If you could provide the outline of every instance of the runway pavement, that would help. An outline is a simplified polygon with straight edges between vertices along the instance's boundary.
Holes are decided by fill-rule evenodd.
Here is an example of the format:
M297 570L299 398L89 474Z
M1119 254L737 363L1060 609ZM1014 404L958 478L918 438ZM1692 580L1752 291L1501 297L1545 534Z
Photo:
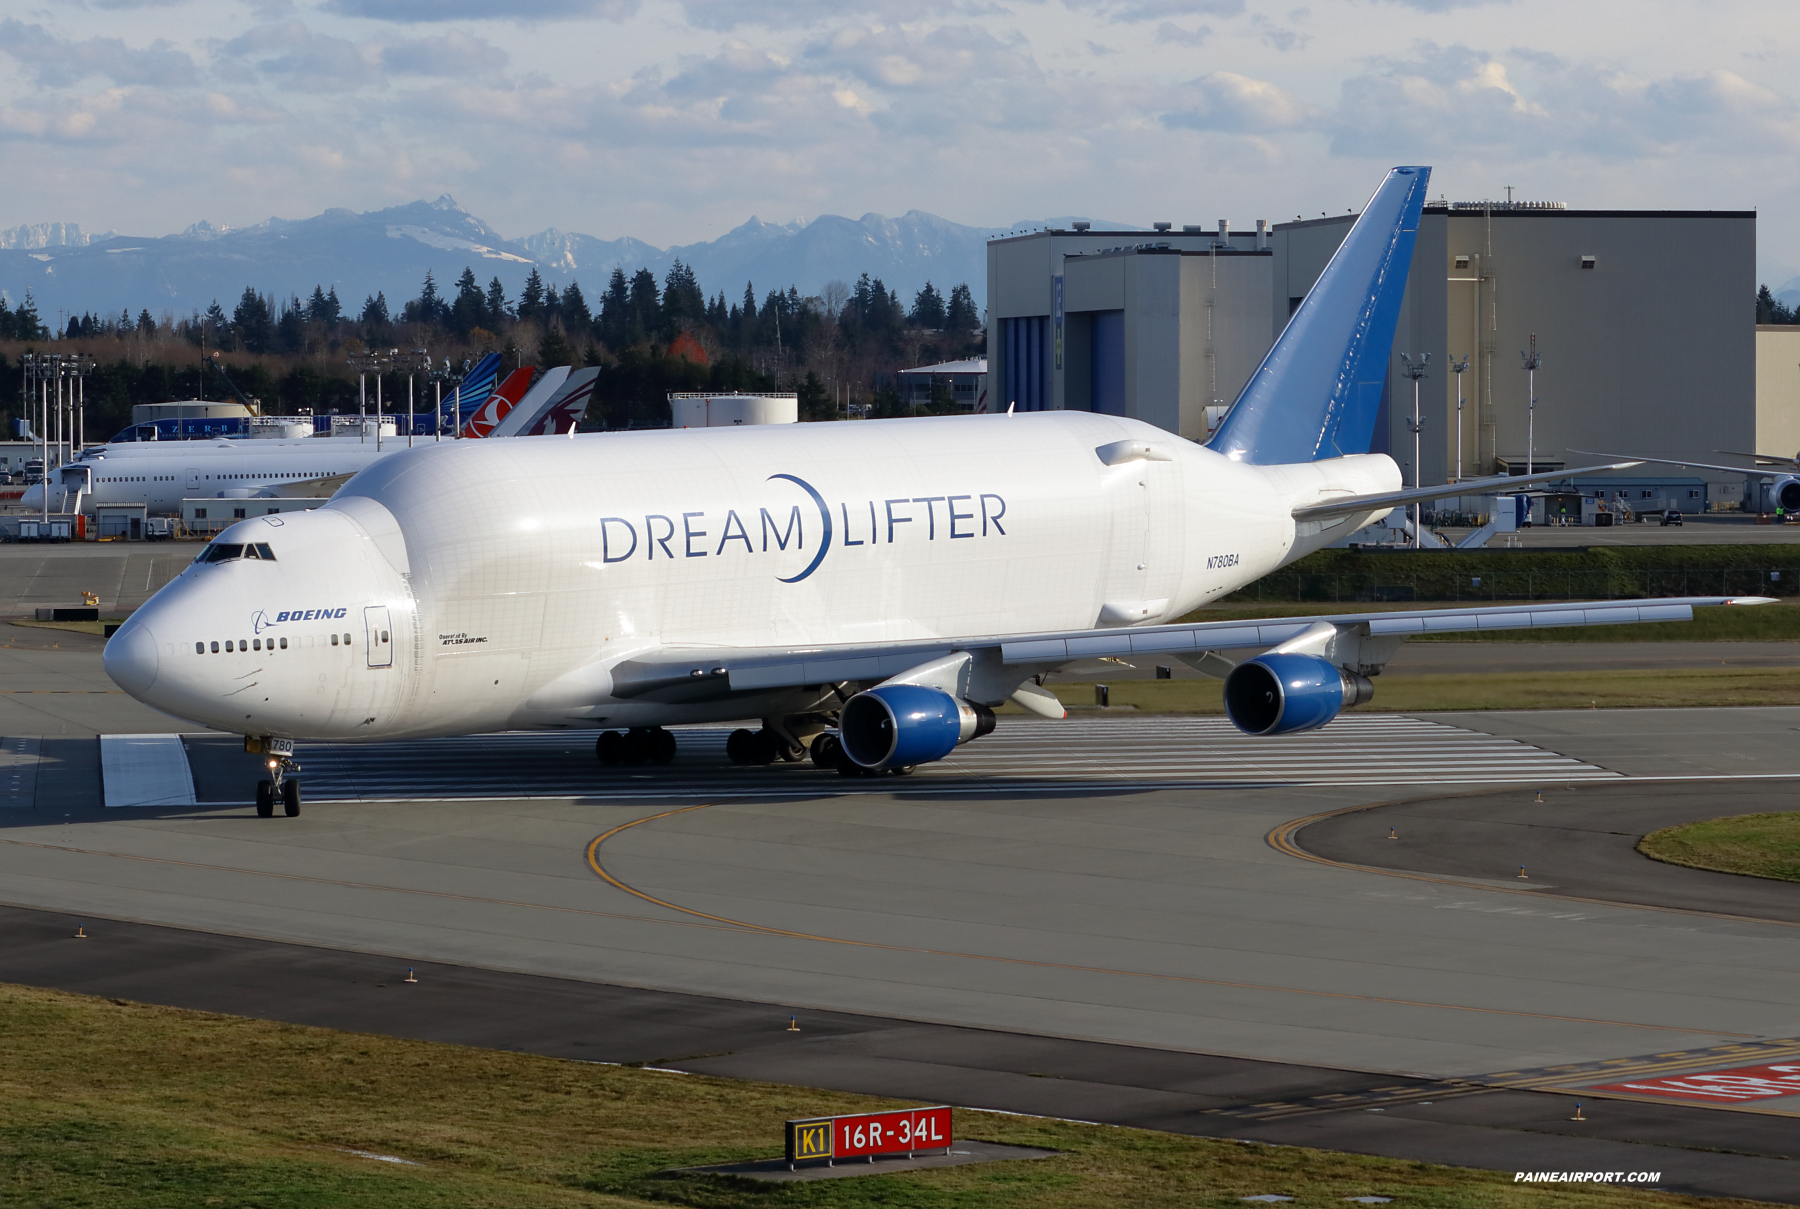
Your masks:
M600 768L585 735L509 736L360 748L302 747L309 802L301 818L260 820L243 803L255 769L229 736L185 738L200 806L108 811L100 807L98 744L76 710L42 735L36 755L0 745L0 901L69 918L130 921L334 951L342 961L398 963L678 995L765 1008L1038 1038L1076 1072L1076 1053L1144 1053L1191 1076L1178 1100L1127 1061L1116 1091L1103 1079L1034 1080L970 1057L933 1064L927 1046L839 1050L790 1076L935 1099L962 1085L1070 1116L1137 1121L1229 1120L1230 1134L1506 1167L1533 1154L1626 1163L1610 1146L1656 1145L1644 1162L1669 1165L1706 1141L1720 1115L1792 1123L1777 1101L1707 1107L1629 1104L1574 1150L1536 1092L1560 1070L1651 1076L1654 1055L1693 1055L1688 1069L1717 1069L1744 1046L1766 1059L1800 1034L1800 929L1779 918L1724 918L1561 898L1551 865L1521 893L1513 849L1488 837L1462 846L1454 876L1423 880L1304 860L1265 838L1293 821L1349 807L1486 792L1500 808L1545 796L1569 820L1603 800L1608 829L1629 829L1635 803L1682 783L1736 814L1788 801L1800 770L1800 708L1353 716L1311 735L1258 743L1205 718L1084 717L1060 724L1008 717L999 732L912 778L848 779L802 765L734 769L720 759L723 730L692 730L670 767ZM1693 1158L1691 1187L1772 1197L1766 1175L1723 1175ZM782 1078L780 1053L738 1049L703 1069ZM1220 1091L1225 1069L1340 1072L1256 1083L1254 1100ZM1005 1045L956 1047L942 1054L1012 1053ZM1349 1095L1349 1115L1320 1098Z

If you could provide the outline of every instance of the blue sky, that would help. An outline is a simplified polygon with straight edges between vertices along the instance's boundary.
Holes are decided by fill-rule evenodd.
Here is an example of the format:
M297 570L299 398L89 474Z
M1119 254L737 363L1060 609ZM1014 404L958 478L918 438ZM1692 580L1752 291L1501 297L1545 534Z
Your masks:
M29 0L0 8L0 226L59 220L153 236L202 219L233 226L341 207L365 210L448 192L511 238L548 227L666 244L712 238L754 214L772 220L924 209L967 224L998 225L1047 214L1243 225L1357 207L1390 163L1431 163L1435 190L1457 200L1514 194L1584 207L1759 209L1759 274L1773 285L1800 274L1800 15L1780 3L1647 1L1604 5L1532 0L1313 0L1304 6L1235 0Z

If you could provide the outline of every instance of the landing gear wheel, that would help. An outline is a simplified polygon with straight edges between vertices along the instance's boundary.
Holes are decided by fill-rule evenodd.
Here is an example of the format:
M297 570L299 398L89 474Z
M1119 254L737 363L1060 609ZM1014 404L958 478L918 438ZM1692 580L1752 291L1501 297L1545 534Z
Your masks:
M740 728L731 732L726 742L726 755L733 764L748 764L754 762L755 733L745 728Z
M616 731L602 731L596 739L596 755L600 763L608 766L617 765L623 762L625 757L624 746L624 736Z
M911 776L916 770L916 765L902 765L890 767L887 771L895 776Z
M289 779L284 781L281 791L281 796L286 817L297 817L301 812L302 799L300 781Z
M674 759L678 746L676 738L669 730L659 727L650 732L650 759L655 764L668 764Z
M269 818L273 816L276 793L272 782L265 779L258 782L256 792L256 808L258 816L262 818Z
M781 739L772 731L765 728L754 732L752 749L753 755L752 762L761 765L769 765L775 762L780 756L784 745Z
M820 735L812 742L811 757L815 765L822 769L836 769L838 765L842 749L841 740L834 734L828 732Z
M623 762L628 765L637 766L649 762L652 752L651 732L647 729L633 728L623 736Z

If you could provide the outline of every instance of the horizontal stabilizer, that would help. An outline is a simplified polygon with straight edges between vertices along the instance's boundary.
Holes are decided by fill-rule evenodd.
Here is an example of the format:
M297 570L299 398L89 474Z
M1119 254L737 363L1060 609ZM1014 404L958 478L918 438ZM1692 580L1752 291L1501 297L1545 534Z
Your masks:
M1638 460L1518 476L1492 476L1449 484L1383 493L1341 496L1295 508L1292 514L1296 521L1316 520L1362 512L1383 510L1415 503L1467 495L1505 494L1527 485L1604 471L1626 469L1641 464Z

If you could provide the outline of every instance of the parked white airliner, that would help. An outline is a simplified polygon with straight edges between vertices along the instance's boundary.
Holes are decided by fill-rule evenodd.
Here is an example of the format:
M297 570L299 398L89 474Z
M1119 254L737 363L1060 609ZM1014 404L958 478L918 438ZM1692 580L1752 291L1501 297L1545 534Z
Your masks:
M106 671L140 701L246 738L273 773L257 790L260 813L301 808L292 740L370 740L529 728L598 728L602 762L666 761L675 751L668 724L762 717L763 730L739 732L729 750L741 762L812 756L846 774L907 771L993 729L993 707L1008 700L1060 718L1042 677L1095 655L1167 655L1224 678L1229 717L1250 734L1316 729L1369 696L1371 677L1408 635L1427 631L1676 619L1728 597L1356 614L1298 621L1174 623L1174 619L1324 545L1402 503L1537 481L1527 476L1405 491L1393 459L1368 452L1429 170L1393 169L1207 447L1128 418L1061 412L458 442L399 451L353 478L323 510L239 522L133 616L106 646Z

